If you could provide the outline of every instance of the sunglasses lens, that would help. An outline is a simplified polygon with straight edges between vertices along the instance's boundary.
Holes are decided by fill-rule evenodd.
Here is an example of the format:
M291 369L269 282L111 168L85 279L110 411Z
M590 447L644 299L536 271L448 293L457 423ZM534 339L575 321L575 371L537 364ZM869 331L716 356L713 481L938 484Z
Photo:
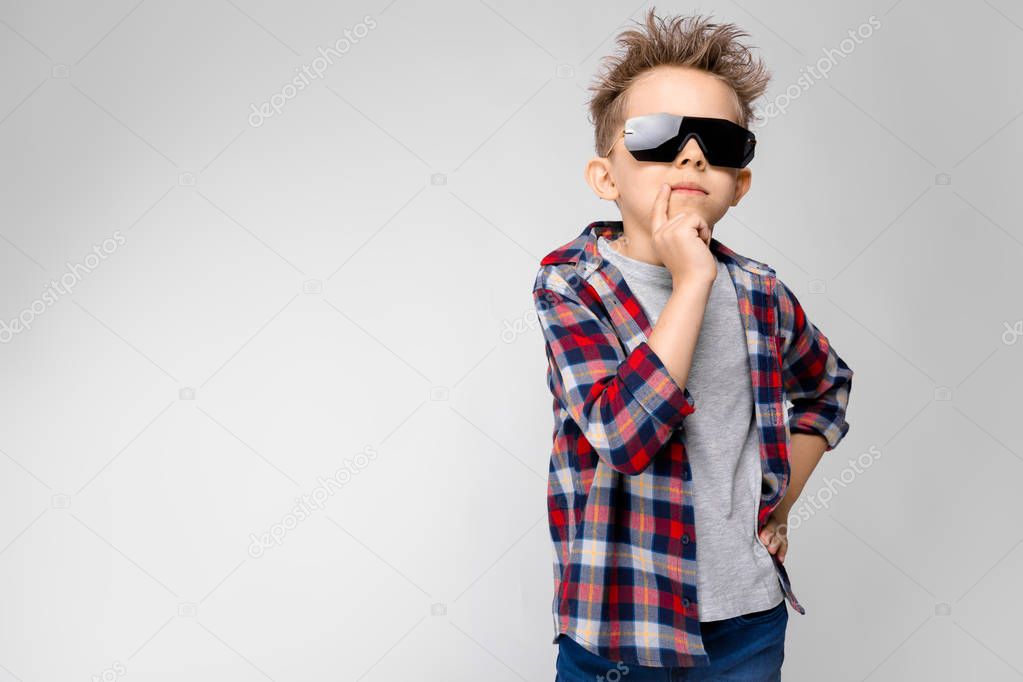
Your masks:
M695 137L710 165L741 168L752 161L755 141L753 134L737 124L724 119L701 117L685 117L669 114L654 114L632 118L626 121L625 146L638 161L672 162L690 137Z
M673 159L678 149L672 150L678 137L682 116L666 114L656 114L631 118L626 123L625 147L638 159L643 160L655 160L670 154ZM647 157L647 159L641 159L640 155Z
M713 165L732 167L744 167L752 158L752 145L753 135L742 127L724 119L704 118L692 122L694 131L705 142L701 146L709 163Z

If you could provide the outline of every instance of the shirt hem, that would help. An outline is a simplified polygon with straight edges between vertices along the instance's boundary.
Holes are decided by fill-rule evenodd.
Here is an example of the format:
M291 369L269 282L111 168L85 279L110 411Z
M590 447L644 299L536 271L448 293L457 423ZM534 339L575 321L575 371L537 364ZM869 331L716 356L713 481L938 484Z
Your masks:
M681 657L686 657L694 663L691 665L665 666L658 660L645 659L636 657L633 661L623 657L620 659L623 663L651 667L667 669L682 668L696 668L710 666L710 655L705 653L701 654L675 652ZM579 637L575 634L559 629L551 643L556 645L558 638L562 635L570 638L593 654L602 658L606 658L598 652L599 645Z

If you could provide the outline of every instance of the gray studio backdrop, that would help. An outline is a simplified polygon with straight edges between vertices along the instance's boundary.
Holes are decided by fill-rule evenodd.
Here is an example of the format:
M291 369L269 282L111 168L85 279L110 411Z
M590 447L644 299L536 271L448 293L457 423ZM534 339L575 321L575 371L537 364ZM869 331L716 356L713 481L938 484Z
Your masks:
M175 680L553 680L552 567L544 501L552 422L543 343L529 296L539 259L594 220L620 217L585 186L581 169L592 153L585 90L615 35L649 7L632 3L187 1L23 2L0 2L0 641L0 681ZM774 266L855 372L847 439L823 460L804 492L786 563L807 614L791 613L784 672L787 680L1019 680L1023 675L1020 635L1023 450L1017 385L1023 377L1022 229L1017 157L1023 141L1023 10L1017 2L743 2L659 5L658 12L701 10L745 26L775 75L762 112L752 191L714 230L723 243Z

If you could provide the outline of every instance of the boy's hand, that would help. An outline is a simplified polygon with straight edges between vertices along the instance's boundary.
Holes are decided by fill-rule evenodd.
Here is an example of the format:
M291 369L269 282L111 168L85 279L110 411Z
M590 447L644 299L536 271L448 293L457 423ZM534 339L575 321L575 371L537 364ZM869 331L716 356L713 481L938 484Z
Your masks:
M764 527L759 531L759 538L771 554L776 554L778 561L783 564L787 550L788 545L787 534L787 525L772 513Z
M701 215L688 211L682 212L672 218L668 218L668 207L671 190L669 185L664 183L659 190L652 208L650 222L653 245L660 259L669 270L676 282L713 282L717 274L716 260L708 246L711 235L708 223Z

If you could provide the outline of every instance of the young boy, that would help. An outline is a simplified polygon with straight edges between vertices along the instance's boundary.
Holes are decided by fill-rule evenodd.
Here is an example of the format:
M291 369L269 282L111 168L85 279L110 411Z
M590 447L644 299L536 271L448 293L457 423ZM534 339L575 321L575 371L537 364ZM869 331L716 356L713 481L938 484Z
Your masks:
M818 461L844 438L852 372L770 266L738 254L711 236L715 225L749 190L755 136L748 131L752 101L764 93L770 75L738 40L746 32L698 16L658 20L650 9L644 32L630 29L617 38L625 53L609 63L590 102L598 155L586 165L586 180L599 197L616 202L623 220L591 222L579 236L543 257L533 290L548 357L547 382L553 396L554 428L548 491L549 526L554 548L554 619L559 681L715 679L778 680L783 657L788 602L802 614L783 564L787 547L785 519Z

